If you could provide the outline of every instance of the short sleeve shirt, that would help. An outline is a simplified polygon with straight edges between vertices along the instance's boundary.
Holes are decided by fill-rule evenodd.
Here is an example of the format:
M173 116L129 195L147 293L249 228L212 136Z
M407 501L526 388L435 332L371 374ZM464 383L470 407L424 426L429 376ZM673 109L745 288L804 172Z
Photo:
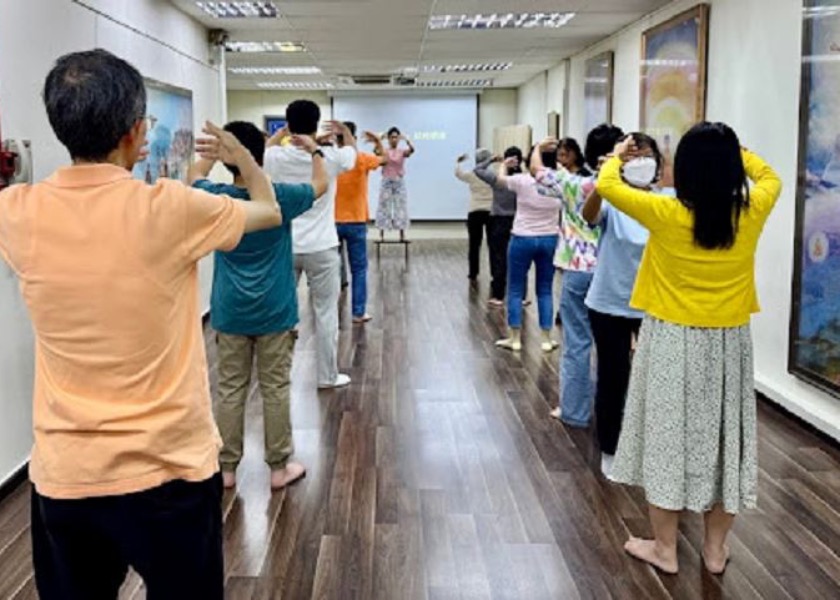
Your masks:
M215 252L213 283L211 298L211 325L216 331L237 335L257 336L283 332L294 328L298 322L298 310L292 250L292 222L313 206L314 190L310 184L273 184L284 220L280 226L272 229L246 234L233 250ZM225 195L244 200L251 200L246 189L227 184L218 184L202 179L193 185L214 194Z
M156 487L170 480L203 481L218 471L219 438L212 414L199 302L197 260L215 249L233 250L244 234L246 212L243 205L226 196L215 196L163 178L154 185L131 179L129 172L112 164L65 167L40 184L12 187L0 193L0 253L19 277L21 289L34 329L36 349L33 406L34 445L29 472L38 492L49 498L68 499L133 493Z

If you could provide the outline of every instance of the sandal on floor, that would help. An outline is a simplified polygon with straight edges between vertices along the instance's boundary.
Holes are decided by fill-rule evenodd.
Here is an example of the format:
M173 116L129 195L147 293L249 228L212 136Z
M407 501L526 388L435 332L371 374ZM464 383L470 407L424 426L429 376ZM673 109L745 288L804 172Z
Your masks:
M516 352L521 351L522 347L521 342L515 342L509 339L503 339L499 340L495 343L496 347Z

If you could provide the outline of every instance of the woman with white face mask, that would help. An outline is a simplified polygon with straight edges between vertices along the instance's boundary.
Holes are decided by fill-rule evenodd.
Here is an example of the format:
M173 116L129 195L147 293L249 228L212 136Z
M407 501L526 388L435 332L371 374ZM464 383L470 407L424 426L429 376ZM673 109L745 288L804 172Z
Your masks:
M596 429L601 453L601 469L605 476L609 477L619 437L631 367L631 353L634 339L638 334L644 314L630 307L630 299L643 252L648 240L648 230L632 218L620 212L593 191L582 210L582 217L593 226L601 226L601 236L598 262L593 279L585 300L597 353L597 378L595 398ZM632 135L638 150L638 156L623 165L622 179L634 188L650 191L654 189L661 175L663 159L655 139L640 132Z

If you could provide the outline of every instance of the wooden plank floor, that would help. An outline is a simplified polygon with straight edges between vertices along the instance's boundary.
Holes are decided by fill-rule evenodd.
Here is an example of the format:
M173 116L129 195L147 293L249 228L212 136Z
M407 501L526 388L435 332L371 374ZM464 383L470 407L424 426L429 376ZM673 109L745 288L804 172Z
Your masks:
M311 312L305 306L293 376L293 416L298 459L308 465L308 477L286 493L269 494L267 469L262 462L260 404L255 391L249 406L246 451L238 493L225 495L227 598L262 600L277 598L439 599L694 598L840 598L840 451L768 405L760 406L760 509L738 519L732 539L733 562L723 579L708 576L701 566L702 521L696 515L683 520L680 531L680 576L663 576L625 556L620 549L628 534L650 534L640 494L605 482L598 474L598 454L591 431L567 430L547 417L557 398L557 353L545 355L539 351L535 307L527 309L526 348L519 357L493 348L504 327L503 313L486 310L487 274L473 290L465 279L465 242L419 241L412 245L410 267L404 265L401 249L384 248L381 263L372 262L370 279L372 323L363 328L350 326L347 299L343 299L340 363L355 381L348 390L318 394L315 390ZM28 488L24 486L0 505L0 598L34 598L28 531ZM134 576L126 582L122 598L145 598L141 583ZM208 334L208 349L212 366L214 353Z

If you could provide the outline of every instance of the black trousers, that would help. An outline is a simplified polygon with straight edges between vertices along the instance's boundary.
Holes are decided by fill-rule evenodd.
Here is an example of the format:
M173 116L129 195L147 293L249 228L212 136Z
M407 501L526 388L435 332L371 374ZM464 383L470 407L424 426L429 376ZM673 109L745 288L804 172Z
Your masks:
M148 600L223 599L222 507L222 476L217 475L207 481L196 483L174 481L151 490L129 495L70 500L56 500L40 496L33 488L31 501L33 556L36 584L41 600L115 600L130 566L144 579Z
M590 310L589 318L597 353L597 381L595 402L596 427L601 453L614 455L616 450L620 433L631 370L632 337L638 334L642 320L614 316Z
M479 275L480 269L480 254L485 228L487 231L488 245L490 238L489 224L490 218L489 211L483 210L470 212L468 215L467 225L469 240L469 278L474 279Z
M491 297L498 300L504 300L507 286L507 258L508 250L514 218L513 216L490 216L488 230L488 242L490 252L491 272L492 279L491 284Z

